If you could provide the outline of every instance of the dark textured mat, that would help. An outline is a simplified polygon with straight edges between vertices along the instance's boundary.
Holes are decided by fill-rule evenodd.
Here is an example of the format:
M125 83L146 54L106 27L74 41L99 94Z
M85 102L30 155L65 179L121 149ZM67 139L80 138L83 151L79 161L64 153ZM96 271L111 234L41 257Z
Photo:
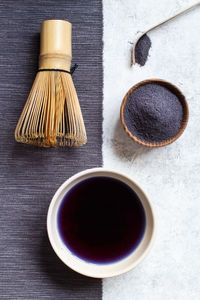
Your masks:
M16 300L21 299L51 299L55 300L72 299L101 299L101 280L91 279L80 275L72 271L59 261L50 246L46 232L46 217L48 206L54 193L61 183L73 174L84 169L102 165L101 143L102 121L102 3L97 0L86 1L82 0L58 1L17 1L1 0L0 5L0 129L1 133L0 152L0 273L0 299ZM79 67L73 76L83 113L89 142L81 148L63 149L56 148L50 149L41 149L26 145L18 144L14 141L14 130L34 79L38 61L40 23L45 19L51 18L67 19L73 23L73 62L79 63Z

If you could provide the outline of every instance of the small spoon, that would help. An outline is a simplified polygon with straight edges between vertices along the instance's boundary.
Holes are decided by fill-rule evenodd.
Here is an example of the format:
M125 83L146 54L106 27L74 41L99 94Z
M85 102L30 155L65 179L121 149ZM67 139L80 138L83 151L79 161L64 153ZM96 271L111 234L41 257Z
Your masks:
M154 29L167 22L182 14L191 9L195 7L196 6L200 5L200 1L195 4L194 4L186 9L183 10L179 12L173 16L152 27L146 31L141 34L136 41L134 46L133 47L132 53L131 66L135 64L136 63L135 58L135 49L138 42L143 36Z

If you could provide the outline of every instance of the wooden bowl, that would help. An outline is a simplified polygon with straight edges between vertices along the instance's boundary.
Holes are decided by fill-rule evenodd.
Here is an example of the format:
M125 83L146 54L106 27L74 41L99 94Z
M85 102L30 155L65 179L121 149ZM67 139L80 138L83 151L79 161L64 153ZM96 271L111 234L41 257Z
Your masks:
M137 143L143 146L151 148L162 147L170 144L180 137L186 127L188 122L189 112L187 101L181 91L174 85L166 81L159 79L149 79L140 82L135 85L128 91L123 100L121 106L120 112L120 116L123 127L125 131L131 139L132 139ZM129 130L125 122L124 117L124 110L126 102L129 97L133 92L135 89L147 83L154 83L158 84L167 88L173 93L177 96L182 105L183 109L183 118L181 127L175 136L169 139L165 140L161 142L154 142L156 143L148 142L144 141L133 135Z

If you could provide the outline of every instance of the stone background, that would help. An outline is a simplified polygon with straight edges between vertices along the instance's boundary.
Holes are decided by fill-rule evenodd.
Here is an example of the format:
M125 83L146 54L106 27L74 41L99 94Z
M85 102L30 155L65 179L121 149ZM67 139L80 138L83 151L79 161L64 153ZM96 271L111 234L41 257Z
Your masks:
M103 281L103 300L110 300L195 300L200 298L200 224L199 220L200 210L200 88L199 80L200 76L200 6L149 34L152 41L152 46L149 59L144 67L137 65L130 67L130 56L132 44L140 32L194 3L198 1L176 0L139 0L104 0L103 4L104 20L104 84L103 163L105 167L121 171L130 176L143 187L149 196L154 207L157 218L157 238L154 246L148 257L135 269L121 276ZM171 82L178 86L185 95L189 105L190 114L188 127L179 140L165 148L151 150L140 147L133 143L124 132L119 121L119 113L121 102L128 89L136 83L147 78L161 78Z

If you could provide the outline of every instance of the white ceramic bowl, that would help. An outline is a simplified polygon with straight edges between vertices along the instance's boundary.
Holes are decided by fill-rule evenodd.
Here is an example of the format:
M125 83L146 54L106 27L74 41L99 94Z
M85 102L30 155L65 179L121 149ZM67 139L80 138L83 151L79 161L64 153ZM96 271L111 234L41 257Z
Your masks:
M141 188L130 178L121 173L101 168L96 168L92 169L89 169L82 172L78 173L67 180L62 184L55 194L50 204L47 217L47 229L50 242L57 256L69 267L79 273L90 277L103 278L115 276L121 274L130 270L140 263L145 257L151 248L155 237L155 220L153 210L148 198ZM125 183L133 189L137 194L141 201L145 211L146 221L146 226L144 235L141 242L133 252L126 257L118 261L107 264L96 264L81 259L71 252L63 242L58 231L57 220L57 214L64 195L75 185L79 182L88 178L95 177L97 176L105 176L115 178Z

